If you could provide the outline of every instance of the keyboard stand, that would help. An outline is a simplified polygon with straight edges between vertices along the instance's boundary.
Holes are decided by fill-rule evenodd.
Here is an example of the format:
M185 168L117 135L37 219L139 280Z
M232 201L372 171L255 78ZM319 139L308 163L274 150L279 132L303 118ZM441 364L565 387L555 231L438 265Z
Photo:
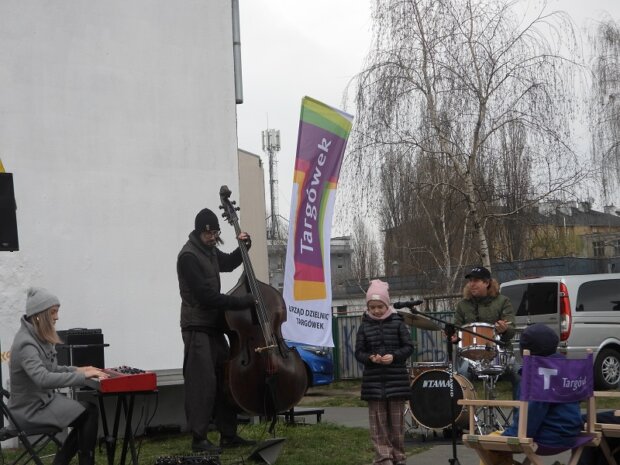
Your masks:
M134 391L130 392L118 392L108 393L94 392L98 399L104 436L108 465L114 465L114 464L120 421L121 411L124 415L125 427L123 441L123 445L120 460L120 465L125 465L128 449L131 454L131 461L132 465L138 465L138 459L135 444L135 440L132 428L132 419L136 395L145 395L158 393L156 391ZM104 401L105 397L114 397L116 401L114 419L111 433L109 423L106 415Z

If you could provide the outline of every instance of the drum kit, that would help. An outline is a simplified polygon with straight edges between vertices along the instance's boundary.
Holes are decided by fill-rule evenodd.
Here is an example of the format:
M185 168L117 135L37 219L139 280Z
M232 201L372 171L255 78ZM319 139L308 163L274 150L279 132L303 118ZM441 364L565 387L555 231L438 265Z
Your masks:
M444 434L454 425L460 429L467 427L467 409L455 403L453 412L451 405L449 362L432 361L412 363L410 367L411 395L405 414L405 422L408 434L421 433L424 440L431 432L435 435L437 430L444 430ZM497 380L509 365L512 355L511 351L502 347L493 325L485 323L472 323L459 328L456 358L465 360L469 363L470 371L477 379L482 380L484 399L494 399ZM487 434L496 430L501 430L509 425L511 413L506 413L500 409L485 407L476 412L476 434ZM476 392L471 380L453 370L453 394L456 399L476 399ZM420 329L431 331L438 331L442 329L439 325L424 316L403 312L399 312L407 325Z

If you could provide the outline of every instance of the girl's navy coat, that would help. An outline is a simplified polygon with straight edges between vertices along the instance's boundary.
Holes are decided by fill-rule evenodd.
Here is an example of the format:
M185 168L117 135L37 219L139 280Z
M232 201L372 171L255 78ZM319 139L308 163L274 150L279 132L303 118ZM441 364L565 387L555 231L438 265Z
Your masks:
M409 330L401 316L394 312L384 320L373 320L366 312L363 317L361 325L357 333L355 352L356 359L364 365L361 393L361 399L366 400L405 399L410 398L410 381L406 363L413 350L413 346ZM369 358L373 354L385 355L392 354L394 358L393 362L388 365L372 363Z

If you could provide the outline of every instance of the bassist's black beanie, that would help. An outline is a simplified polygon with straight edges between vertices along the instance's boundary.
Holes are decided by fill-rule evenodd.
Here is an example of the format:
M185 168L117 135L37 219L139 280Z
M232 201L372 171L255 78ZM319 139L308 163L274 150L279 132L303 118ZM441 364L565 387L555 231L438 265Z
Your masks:
M198 234L204 231L209 231L220 230L219 222L217 216L209 209L205 208L199 212L196 216L195 221L195 230Z

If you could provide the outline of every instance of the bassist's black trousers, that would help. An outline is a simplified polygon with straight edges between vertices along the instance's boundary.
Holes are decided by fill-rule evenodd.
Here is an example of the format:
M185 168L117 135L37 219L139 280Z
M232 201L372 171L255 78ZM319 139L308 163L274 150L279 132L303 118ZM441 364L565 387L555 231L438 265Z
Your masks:
M185 410L188 430L197 439L205 439L212 417L215 417L215 425L223 437L229 438L236 435L237 427L237 414L224 394L224 382L223 365L229 356L229 346L223 334L210 334L198 331L183 331L182 335L184 343L184 358L183 369L185 392Z

